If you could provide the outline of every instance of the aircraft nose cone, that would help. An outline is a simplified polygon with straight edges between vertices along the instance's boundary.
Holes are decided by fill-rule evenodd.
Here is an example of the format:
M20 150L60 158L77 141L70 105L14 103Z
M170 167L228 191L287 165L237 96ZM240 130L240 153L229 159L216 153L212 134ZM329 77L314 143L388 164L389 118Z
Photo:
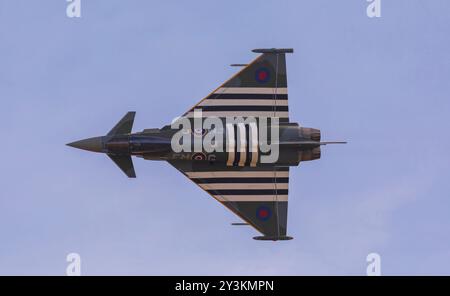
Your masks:
M76 148L94 152L103 152L103 142L102 137L92 137L94 138L90 138L81 140L66 144L67 145Z

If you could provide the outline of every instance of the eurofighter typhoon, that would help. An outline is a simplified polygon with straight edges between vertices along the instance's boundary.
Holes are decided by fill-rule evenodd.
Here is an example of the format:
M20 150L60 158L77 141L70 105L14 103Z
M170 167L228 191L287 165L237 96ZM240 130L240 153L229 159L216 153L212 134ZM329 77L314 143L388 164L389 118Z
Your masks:
M161 160L166 161L214 198L242 219L243 223L232 223L236 225L250 225L262 234L253 238L259 240L287 240L292 239L287 233L289 169L303 161L320 159L322 145L346 142L321 142L321 133L318 129L302 127L298 124L289 120L286 62L286 53L292 53L293 49L273 49L254 49L253 52L261 54L249 64L236 64L232 66L242 66L241 70L182 115L161 128L145 129L141 132L132 133L135 112L129 112L104 136L90 138L66 144L73 147L90 151L104 153L130 178L136 177L131 155L148 160Z

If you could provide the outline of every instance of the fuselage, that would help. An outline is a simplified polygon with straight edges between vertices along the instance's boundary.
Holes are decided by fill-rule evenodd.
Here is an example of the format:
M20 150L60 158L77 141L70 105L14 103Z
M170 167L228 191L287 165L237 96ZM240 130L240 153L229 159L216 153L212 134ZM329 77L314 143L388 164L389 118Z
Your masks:
M181 131L165 127L161 129L147 129L141 132L109 137L102 137L102 148L100 152L117 155L131 155L150 160L170 160L203 161L221 163L232 166L271 165L296 166L301 161L307 161L320 158L320 130L301 127L296 123L279 124L279 140L271 142L270 136L267 142L271 149L279 149L274 163L261 162L261 156L268 155L274 151L263 151L260 138L256 145L256 152L251 146L248 135L236 133L230 133L225 129L221 135L224 148L213 151L201 145L199 150L198 142L203 143L207 134L214 131L204 131L197 133L190 131L183 131L191 141L189 148L182 151L173 151L173 138L176 133ZM243 139L240 144L238 140L239 136Z

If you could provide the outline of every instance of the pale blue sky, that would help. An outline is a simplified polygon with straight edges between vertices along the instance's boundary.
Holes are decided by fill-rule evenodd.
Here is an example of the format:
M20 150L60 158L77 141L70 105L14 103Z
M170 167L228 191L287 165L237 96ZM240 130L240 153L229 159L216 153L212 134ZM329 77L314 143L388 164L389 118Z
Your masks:
M382 274L450 274L450 156L449 122L450 106L450 2L446 0L382 0L382 18L370 19L365 15L366 0L253 1L156 1L82 0L82 19L68 19L65 13L66 1L0 0L0 133L3 140L0 150L0 274L65 274L65 256L71 252L80 253L82 260L82 274L214 275L365 274L367 253L377 252L382 256ZM324 147L322 159L291 169L288 233L296 239L285 242L261 242L250 239L257 233L251 228L230 226L237 218L166 163L134 159L138 179L127 179L106 156L65 147L66 142L106 133L127 111L137 111L134 131L161 126L185 111L236 71L228 64L248 62L256 56L249 50L263 47L294 47L295 53L287 57L291 120L321 129L325 140L349 140L349 145Z

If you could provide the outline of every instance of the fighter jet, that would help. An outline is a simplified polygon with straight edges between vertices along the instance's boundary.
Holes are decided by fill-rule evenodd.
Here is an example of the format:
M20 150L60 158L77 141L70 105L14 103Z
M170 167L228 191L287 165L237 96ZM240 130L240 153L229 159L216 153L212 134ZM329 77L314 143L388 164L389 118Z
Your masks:
M253 52L261 54L249 64L232 64L243 68L181 116L161 128L144 129L144 131L132 133L135 112L129 112L104 136L90 138L66 144L72 147L106 154L130 179L136 176L131 156L139 157L147 160L161 160L166 161L244 221L232 225L250 225L263 235L253 237L257 240L291 240L287 233L289 169L305 161L320 159L322 145L346 142L321 142L321 133L319 129L303 127L289 120L286 62L286 53L292 53L294 49L254 49Z

